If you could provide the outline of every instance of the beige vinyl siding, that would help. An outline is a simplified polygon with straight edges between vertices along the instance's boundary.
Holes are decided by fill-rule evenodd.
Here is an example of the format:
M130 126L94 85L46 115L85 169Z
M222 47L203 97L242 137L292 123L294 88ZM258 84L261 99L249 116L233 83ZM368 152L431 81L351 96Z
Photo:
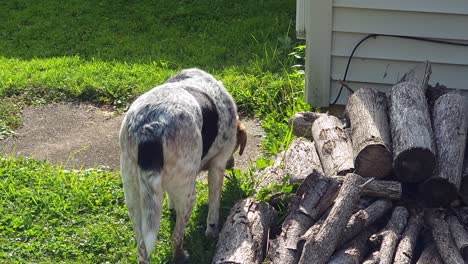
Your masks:
M356 44L368 34L377 34L400 35L451 41L461 43L468 43L468 1L464 0L437 1L431 0L414 0L410 1L396 0L389 1L377 0L337 0L333 1L319 0L310 0L306 21L307 40L306 79L306 101L315 106L325 106L334 101L340 85L337 81L343 78L349 55ZM375 38L370 38L359 47L354 55L346 81L354 90L367 85L386 92L407 71L421 61L428 60L432 62L433 73L429 84L442 83L450 88L468 91L468 47L455 46L414 40L380 36ZM344 90L338 103L345 104L349 93ZM325 18L325 14L330 14L330 18Z

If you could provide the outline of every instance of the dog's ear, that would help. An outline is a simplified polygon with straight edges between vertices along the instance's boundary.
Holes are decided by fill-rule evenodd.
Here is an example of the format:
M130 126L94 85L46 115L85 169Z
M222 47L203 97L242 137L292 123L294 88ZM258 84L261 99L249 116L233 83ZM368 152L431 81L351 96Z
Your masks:
M242 155L244 151L247 141L247 134L246 129L243 125L238 119L237 122L237 143L236 150L238 146L239 147L240 147L239 151L239 155Z

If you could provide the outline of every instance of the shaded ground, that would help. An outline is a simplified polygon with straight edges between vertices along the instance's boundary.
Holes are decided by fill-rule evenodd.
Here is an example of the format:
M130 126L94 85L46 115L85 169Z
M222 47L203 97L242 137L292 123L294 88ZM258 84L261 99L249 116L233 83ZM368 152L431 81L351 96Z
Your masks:
M15 131L16 136L0 141L0 153L5 154L11 154L49 161L51 163L61 165L66 168L74 168L107 167L118 170L119 162L118 132L124 115L118 115L113 112L104 110L88 104L69 104L52 104L39 107L28 107L23 110L23 126ZM248 118L244 123L248 131L248 141L243 157L236 156L236 167L247 168L250 162L255 161L259 154L259 145L262 139L263 132L257 121Z

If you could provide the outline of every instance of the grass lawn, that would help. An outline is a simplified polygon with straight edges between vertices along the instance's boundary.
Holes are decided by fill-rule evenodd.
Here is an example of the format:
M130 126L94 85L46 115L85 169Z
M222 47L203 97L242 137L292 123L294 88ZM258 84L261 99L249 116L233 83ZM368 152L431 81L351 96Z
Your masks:
M210 72L220 79L234 96L240 110L245 114L258 117L268 134L264 144L265 154L275 154L291 140L286 120L292 113L309 108L302 99L304 77L291 67L302 60L289 55L299 43L294 40L293 23L295 11L295 0L246 1L208 0L109 1L79 0L60 1L6 0L0 2L0 93L0 140L21 124L19 113L24 105L43 104L56 101L86 101L114 106L116 110L123 111L140 94L152 88L182 68L198 67ZM131 226L124 203L119 173L96 169L67 171L39 160L0 158L0 262L15 263L33 262L38 263L136 263L135 243ZM216 241L203 237L207 207L207 183L201 181L197 186L197 202L186 233L186 247L191 254L193 263L210 263ZM222 220L236 200L251 193L255 183L250 174L235 173L225 182L222 205ZM171 261L170 238L174 218L165 207L157 247L152 256L153 263L166 263Z

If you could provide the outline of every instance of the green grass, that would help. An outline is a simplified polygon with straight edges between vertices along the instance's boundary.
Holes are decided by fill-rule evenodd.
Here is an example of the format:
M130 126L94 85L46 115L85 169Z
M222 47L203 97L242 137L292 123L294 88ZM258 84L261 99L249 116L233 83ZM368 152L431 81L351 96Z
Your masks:
M33 262L40 263L57 263L63 261L67 263L133 263L135 259L134 239L131 224L128 219L127 211L124 205L123 192L119 175L115 172L108 172L97 169L79 170L66 170L38 160L5 158L0 158L0 215L0 262L17 263ZM190 222L187 228L186 245L196 263L209 263L215 247L215 241L204 237L207 211L207 182L199 182L197 186L197 202ZM174 218L165 205L158 243L152 260L156 263L171 262L170 237ZM226 180L221 209L221 219L225 218L233 202L246 194L235 182Z
M303 64L303 49L293 39L294 0L246 1L208 0L108 1L80 0L60 1L6 0L0 2L0 101L0 141L21 124L20 111L23 106L43 104L56 101L83 101L114 106L116 110L123 111L139 95L157 85L182 68L198 67L208 71L220 79L232 94L242 114L259 117L266 132L264 151L267 156L279 152L291 140L291 132L287 126L287 118L297 111L309 109L303 100L303 75L292 65ZM38 161L6 157L0 160L0 262L75 263L135 263L135 242L125 207L119 173L101 171L97 169L70 171ZM203 234L207 215L207 182L197 184L197 202L186 233L186 247L191 254L193 263L210 263L216 241L205 238ZM221 221L225 219L230 207L239 198L254 194L255 180L251 174L234 171L224 185ZM170 235L173 226L173 218L165 207L158 243L152 258L155 263L171 262ZM256 197L268 197L268 189ZM289 190L289 186L280 186L280 190Z

